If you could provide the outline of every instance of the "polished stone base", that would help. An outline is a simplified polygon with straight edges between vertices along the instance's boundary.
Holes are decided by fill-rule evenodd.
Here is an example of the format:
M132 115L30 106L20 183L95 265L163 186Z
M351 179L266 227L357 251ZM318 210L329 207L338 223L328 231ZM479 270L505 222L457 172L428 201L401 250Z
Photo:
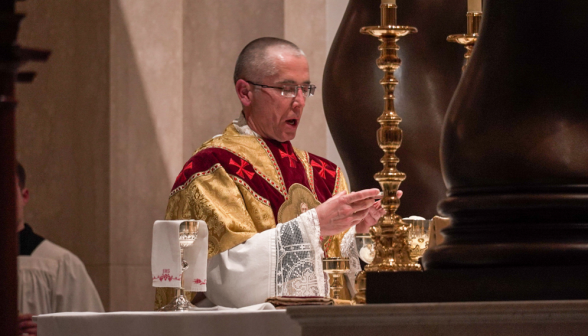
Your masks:
M383 335L406 336L424 335L447 336L488 336L492 335L509 336L562 336L586 335L588 328L588 301L574 300L576 301L544 301L486 302L395 304L320 307L296 307L288 308L286 313L302 327L302 336L329 336L365 335L374 336Z
M366 298L368 303L395 303L501 301L548 300L588 300L588 267L584 266L576 267L528 267L484 269L462 269L430 270L422 272L367 272L367 285Z

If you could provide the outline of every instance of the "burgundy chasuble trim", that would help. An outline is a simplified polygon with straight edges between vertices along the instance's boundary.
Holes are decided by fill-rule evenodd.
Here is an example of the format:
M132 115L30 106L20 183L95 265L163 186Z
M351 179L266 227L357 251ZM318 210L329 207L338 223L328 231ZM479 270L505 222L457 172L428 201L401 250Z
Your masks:
M332 196L335 189L337 173L338 167L333 163L319 156L309 153L309 161L312 168L315 187L318 199L322 204L324 202Z
M322 203L331 197L339 184L338 178L339 174L338 167L331 162L321 157L305 152L303 157L299 157L289 141L282 143L272 140L257 138L258 142L267 155L278 176L277 182L270 179L263 171L252 165L245 156L225 147L208 147L195 154L186 163L177 177L169 197L184 189L197 178L214 173L218 169L223 168L233 181L243 187L261 203L271 207L277 224L277 217L280 207L288 198L288 190L295 183L305 186L314 194L318 201ZM269 169L273 167L263 167Z
M283 151L280 149L279 148L280 157L283 158L288 158L290 166L290 168L295 168L297 167L296 164L297 159L295 154L294 152L290 153L288 153L288 146L286 143L282 143L282 147L283 146L285 151ZM290 149L291 151L294 149Z
M270 149L266 142L261 138L257 138L257 140L261 146L264 151L265 151L273 166L277 173L279 182L280 184L280 192L281 192L287 201L288 198L286 184L284 183L284 179L279 165L275 158L273 153Z
M233 175L230 175L234 182L240 184L244 187L259 201L264 204L268 206L272 206L271 205L270 201L264 198L254 191L243 179Z
M313 194L318 201L318 197L315 190L313 174L312 167L310 166L308 152L303 151L302 153L303 157L299 159L304 162L305 162L304 167L306 171L306 175L308 179L310 188L309 188Z
M285 184L286 190L289 190L292 185L296 183L300 184L306 187L310 190L312 190L304 167L299 161L294 153L294 149L289 141L283 143L274 140L266 139L262 139L264 142L271 158L279 158L275 160L277 170Z
M279 208L284 201L284 197L278 189L279 186L245 159L245 157L227 148L221 147L208 147L193 155L185 165L183 170L178 176L172 192L172 195L186 188L195 178L210 174L219 168L223 168L233 181L241 185L251 193L257 200L263 204L271 207L276 221Z
M199 172L192 174L188 179L185 175L186 171L193 168L193 163L190 161L188 161L181 173L178 176L174 185L174 189L170 193L169 197L184 189L195 179L199 177L211 174L218 169L223 166L219 163L215 164L209 169L205 171ZM181 180L184 182L180 184Z

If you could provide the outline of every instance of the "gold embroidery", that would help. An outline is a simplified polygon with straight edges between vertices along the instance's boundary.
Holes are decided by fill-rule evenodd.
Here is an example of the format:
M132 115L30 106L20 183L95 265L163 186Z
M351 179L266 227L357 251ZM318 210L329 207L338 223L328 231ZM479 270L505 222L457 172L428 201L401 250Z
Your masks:
M244 203L242 193L227 172L221 167L210 174L198 177L186 188L180 191L170 198L166 219L179 219L188 218L205 220L209 229L209 257L231 248L245 241L256 233L257 229ZM271 208L262 204L253 198L255 206L268 208L271 213Z
M170 193L170 197L174 195L176 193L184 189L196 178L202 176L207 175L213 172L217 169L221 167L221 163L217 163L207 170L202 172L198 172L194 174L183 184L175 189Z
M254 168L257 174L262 177L282 194L286 196L287 190L280 182L280 177L274 167L270 159L267 155L260 155L260 144L256 137L248 135L242 135L237 132L231 123L225 130L222 136L214 138L204 143L194 154L208 148L222 148L228 150L241 158L245 158Z
M237 176L231 175L230 175L234 182L239 184L244 187L247 191L253 195L254 195L255 199L262 203L263 205L270 206L270 201L262 197L258 194L246 183L244 179Z
M288 192L288 198L280 207L278 214L278 223L284 223L297 217L301 214L301 203L305 203L308 209L313 209L321 204L316 198L310 191L309 189L302 185L295 182L290 188Z
M280 185L280 190L287 200L288 196L288 195L286 191L286 188L281 171L273 154L265 142L262 138L257 138L257 140L262 148L265 152L273 166L277 174L279 183Z
M308 154L308 152L294 148L294 151L302 164L303 164L311 192L313 193L314 197L318 199L315 188L312 168L309 162L310 162Z
M338 167L337 170L337 182L334 189L333 194L333 195L342 191L345 191L347 194L349 191L348 186L342 170Z

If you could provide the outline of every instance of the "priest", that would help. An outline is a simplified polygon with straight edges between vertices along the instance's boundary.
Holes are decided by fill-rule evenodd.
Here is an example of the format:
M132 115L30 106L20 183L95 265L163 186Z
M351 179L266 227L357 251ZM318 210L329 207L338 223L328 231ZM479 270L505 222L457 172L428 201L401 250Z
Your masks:
M301 119L306 101L314 94L316 87L310 82L308 62L303 51L290 41L268 37L255 40L248 44L239 55L234 72L235 89L242 106L240 114L223 132L203 144L186 163L177 178L171 192L165 219L200 219L207 223L209 231L207 297L218 306L239 307L260 303L273 296L328 296L328 279L322 269L322 257L349 256L351 267L347 283L347 298L352 294L355 275L360 269L354 239L355 231L366 232L385 212L377 201L379 190L373 189L349 193L344 176L337 166L324 158L293 147L290 141L294 138ZM172 300L173 291L157 290L156 309Z

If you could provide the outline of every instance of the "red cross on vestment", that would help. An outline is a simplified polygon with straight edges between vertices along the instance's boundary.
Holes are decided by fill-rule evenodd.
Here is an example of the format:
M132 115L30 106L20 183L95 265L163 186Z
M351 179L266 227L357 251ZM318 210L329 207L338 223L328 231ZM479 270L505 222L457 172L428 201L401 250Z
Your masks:
M311 166L316 167L321 169L319 172L319 176L323 178L324 180L326 177L325 171L326 172L333 177L335 177L336 173L335 171L327 169L326 164L326 163L321 160L317 160L321 163L320 164L313 160L311 162Z
M291 168L296 168L296 157L294 153L288 154L287 151L287 146L286 144L282 144L285 150L285 152L279 149L279 152L281 156L281 158L283 158L287 157L289 159L289 163Z
M250 164L242 159L241 158L241 163L240 165L238 164L231 158L229 163L232 165L239 167L238 173L236 174L244 178L244 175L248 175L247 176L250 180L254 175L254 173L246 170L244 168Z

